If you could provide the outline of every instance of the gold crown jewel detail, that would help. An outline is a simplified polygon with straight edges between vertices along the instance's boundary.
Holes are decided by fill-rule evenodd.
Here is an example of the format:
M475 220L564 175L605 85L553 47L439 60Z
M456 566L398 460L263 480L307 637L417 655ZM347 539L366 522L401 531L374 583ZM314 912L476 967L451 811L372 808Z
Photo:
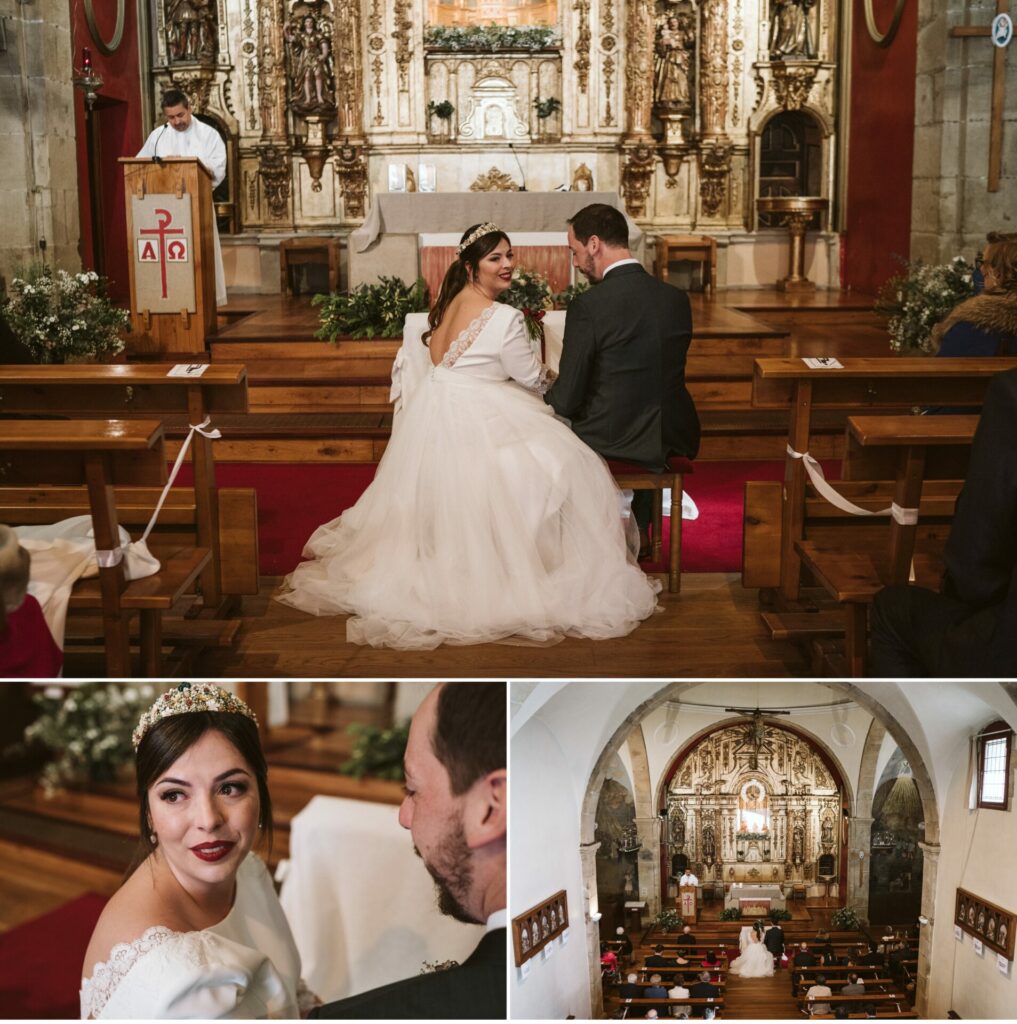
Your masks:
M456 254L459 258L467 248L483 236L492 233L500 232L501 230L496 224L489 222L485 222L479 226L472 232L457 246Z
M244 715L258 725L256 715L247 704L230 691L211 683L183 683L162 695L141 717L132 735L132 744L136 751L147 732L159 721L177 715L194 712L218 712Z

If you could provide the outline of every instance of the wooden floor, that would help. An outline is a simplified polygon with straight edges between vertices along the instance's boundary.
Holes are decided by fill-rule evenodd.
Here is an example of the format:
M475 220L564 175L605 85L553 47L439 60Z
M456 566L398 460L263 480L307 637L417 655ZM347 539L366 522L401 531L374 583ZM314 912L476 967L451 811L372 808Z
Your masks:
M236 648L204 652L189 674L212 677L283 678L535 678L739 677L744 678L797 677L810 675L804 656L793 644L771 639L760 618L756 592L744 589L737 574L683 574L681 594L661 593L659 611L625 638L600 641L568 639L549 647L494 644L463 647L443 646L435 650L403 652L352 645L345 641L345 616L317 618L270 599L279 581L262 577L260 595L244 599L242 627ZM67 674L82 678L102 674L98 654L76 656L67 663Z

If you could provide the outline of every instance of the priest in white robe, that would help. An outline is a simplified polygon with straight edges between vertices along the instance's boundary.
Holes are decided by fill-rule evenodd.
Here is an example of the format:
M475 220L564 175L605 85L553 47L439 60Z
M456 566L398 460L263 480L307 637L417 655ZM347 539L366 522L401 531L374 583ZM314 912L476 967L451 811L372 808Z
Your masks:
M165 123L151 132L137 158L197 157L211 174L213 190L225 179L227 156L224 142L216 130L193 116L187 96L179 90L171 89L164 94L162 104ZM217 306L223 306L228 301L218 228L213 215L213 238L216 298Z

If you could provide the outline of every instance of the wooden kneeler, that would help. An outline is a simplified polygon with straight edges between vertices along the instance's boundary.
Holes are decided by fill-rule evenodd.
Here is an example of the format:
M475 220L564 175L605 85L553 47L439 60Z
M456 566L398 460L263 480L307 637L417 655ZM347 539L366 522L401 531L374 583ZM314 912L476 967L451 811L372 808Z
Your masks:
M680 593L680 581L683 481L684 475L694 472L692 461L684 457L674 456L668 459L668 470L659 472L650 470L632 463L608 459L608 466L619 488L635 490L650 490L654 492L653 519L652 557L655 562L660 560L662 552L663 491L671 488L671 517L668 563L668 590L672 593Z

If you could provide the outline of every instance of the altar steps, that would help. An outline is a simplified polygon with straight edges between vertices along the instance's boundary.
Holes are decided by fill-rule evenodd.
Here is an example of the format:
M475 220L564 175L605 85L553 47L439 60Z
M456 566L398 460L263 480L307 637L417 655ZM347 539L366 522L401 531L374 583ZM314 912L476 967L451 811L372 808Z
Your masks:
M342 339L334 344L314 338L320 315L306 297L239 296L227 311L229 321L209 344L212 362L240 362L248 368L250 412L245 416L220 416L215 419L224 436L217 444L217 458L225 462L326 462L377 463L391 430L392 410L389 399L391 365L402 339ZM766 290L722 291L715 302L698 293L690 294L695 332L687 363L687 382L700 416L703 431L700 460L783 459L788 419L784 411L754 410L750 402L754 359L785 355L886 354L889 350L883 321L872 312L872 299L845 292L821 292L811 296L788 296ZM844 413L814 418L811 452L818 458L837 458L842 454ZM166 424L173 455L186 428L184 421Z

